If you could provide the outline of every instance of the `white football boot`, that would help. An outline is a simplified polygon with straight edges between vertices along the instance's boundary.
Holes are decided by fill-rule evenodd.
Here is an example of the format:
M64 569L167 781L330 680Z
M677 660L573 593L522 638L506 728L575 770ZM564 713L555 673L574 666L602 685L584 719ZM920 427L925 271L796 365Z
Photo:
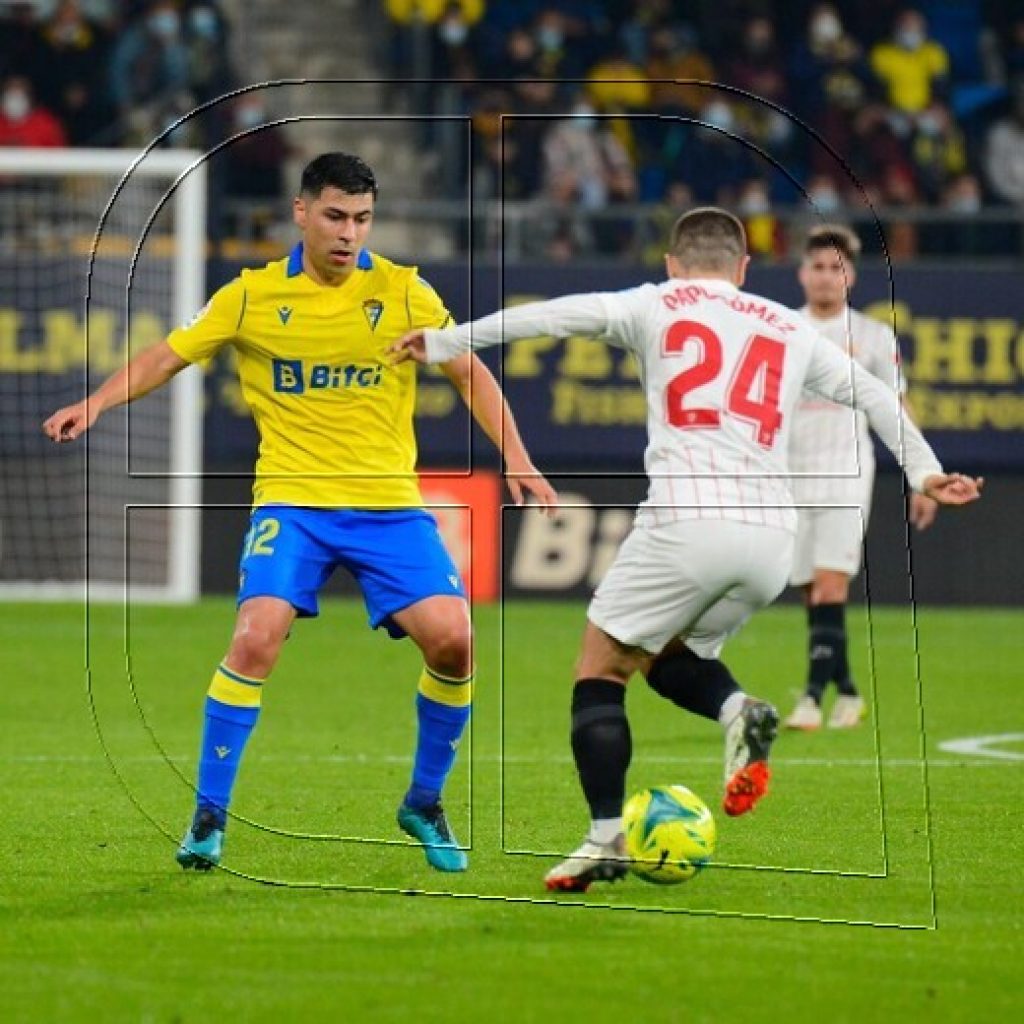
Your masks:
M827 724L829 729L849 729L856 728L866 716L867 708L863 698L858 695L839 695L836 700L831 711Z
M821 728L823 717L819 704L811 697L805 694L800 698L791 714L784 722L787 729L807 731L815 731Z
M722 804L725 813L732 817L750 812L767 792L771 774L768 761L772 745L777 736L779 717L775 708L769 702L749 697L744 700L741 710L725 728L725 793Z
M593 881L615 881L625 876L630 862L626 854L624 837L620 832L611 843L599 844L588 839L564 861L547 873L544 886L550 891L571 892L579 893L586 892Z

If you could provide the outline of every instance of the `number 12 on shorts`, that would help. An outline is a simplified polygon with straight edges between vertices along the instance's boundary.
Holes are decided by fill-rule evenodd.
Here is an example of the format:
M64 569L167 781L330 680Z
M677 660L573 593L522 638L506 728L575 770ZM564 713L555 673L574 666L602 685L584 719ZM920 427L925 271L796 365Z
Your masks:
M772 448L783 421L779 408L780 386L785 354L785 345L776 339L754 334L748 341L737 363L726 391L725 407L731 413L755 426L757 443L766 448ZM716 332L706 325L695 321L679 320L669 327L663 340L662 355L678 355L689 343L696 343L700 350L698 362L671 379L666 390L666 413L669 424L682 429L714 429L720 427L720 412L715 408L688 406L686 400L688 393L715 380L721 374L723 362L722 343Z
M243 548L243 559L255 555L272 555L274 550L271 542L280 533L280 521L274 518L267 518L252 526L246 536Z

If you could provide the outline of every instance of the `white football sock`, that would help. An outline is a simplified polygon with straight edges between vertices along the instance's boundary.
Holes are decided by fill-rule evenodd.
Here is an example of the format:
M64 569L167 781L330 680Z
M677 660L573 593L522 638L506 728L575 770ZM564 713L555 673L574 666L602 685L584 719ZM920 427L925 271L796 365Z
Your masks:
M596 819L592 821L588 837L589 841L601 845L607 845L613 842L616 836L621 833L623 829L621 815L620 817Z
M732 722L742 709L744 701L747 699L747 694L741 690L732 694L725 700L720 709L718 716L718 721L723 727L727 727Z

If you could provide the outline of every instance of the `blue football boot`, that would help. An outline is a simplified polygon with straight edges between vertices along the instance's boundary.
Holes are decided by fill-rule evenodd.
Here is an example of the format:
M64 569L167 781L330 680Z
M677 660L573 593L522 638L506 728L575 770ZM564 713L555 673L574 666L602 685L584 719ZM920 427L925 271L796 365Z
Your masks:
M209 808L202 808L196 812L192 823L182 840L174 857L184 870L193 869L199 871L207 871L220 862L223 847L225 819L223 813Z
M462 872L468 868L468 856L459 846L451 831L440 802L427 809L414 808L403 802L397 813L397 821L402 830L423 844L425 856L429 864L437 870L445 872Z

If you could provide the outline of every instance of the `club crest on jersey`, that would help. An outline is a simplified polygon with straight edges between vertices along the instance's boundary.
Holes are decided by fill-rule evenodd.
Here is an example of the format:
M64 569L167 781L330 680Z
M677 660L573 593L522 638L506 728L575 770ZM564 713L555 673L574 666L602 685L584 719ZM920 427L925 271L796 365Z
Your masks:
M381 317L383 310L383 304L380 300L374 299L369 299L364 301L362 305L363 311L371 330L375 330Z
M287 325L292 314L293 310L291 306L282 306L277 309L278 315L282 325Z

